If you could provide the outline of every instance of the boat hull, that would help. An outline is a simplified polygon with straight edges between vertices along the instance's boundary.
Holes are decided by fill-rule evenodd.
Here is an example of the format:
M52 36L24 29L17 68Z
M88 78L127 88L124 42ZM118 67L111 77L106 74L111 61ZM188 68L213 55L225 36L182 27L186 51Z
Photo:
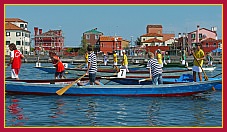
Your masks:
M189 96L198 93L204 92L212 89L212 87L216 85L221 83L221 80L213 80L215 81L197 82L186 83L174 84L165 84L156 86L154 85L106 85L80 86L74 85L66 91L63 95L84 96L96 96L100 95L105 96L162 96ZM56 92L58 90L69 84L67 81L67 83L61 82L63 83L53 84L34 83L20 82L6 81L5 90L8 93L25 94L29 94L48 95L53 94L57 95Z

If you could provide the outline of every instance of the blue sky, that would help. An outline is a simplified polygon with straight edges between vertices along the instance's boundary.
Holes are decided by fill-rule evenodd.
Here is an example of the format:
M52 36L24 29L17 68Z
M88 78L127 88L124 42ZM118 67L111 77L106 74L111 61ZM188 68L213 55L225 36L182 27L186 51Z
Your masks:
M122 37L127 40L131 40L132 35L134 41L140 36L146 33L146 26L150 24L159 24L163 26L163 32L174 32L176 37L180 33L187 33L196 30L196 26L198 25L202 28L212 29L210 28L216 25L217 29L218 38L221 39L222 37L222 5L5 5L5 17L10 18L19 18L23 20L28 22L28 28L31 32L31 37L35 36L34 35L34 27L42 28L44 33L49 30L62 29L65 40L65 46L79 46L81 42L81 37L84 32L96 28L107 36L114 36L115 34Z

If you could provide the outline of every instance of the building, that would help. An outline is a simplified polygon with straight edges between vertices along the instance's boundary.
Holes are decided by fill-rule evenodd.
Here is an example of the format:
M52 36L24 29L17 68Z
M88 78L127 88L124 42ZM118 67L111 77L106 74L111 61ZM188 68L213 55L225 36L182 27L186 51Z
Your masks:
M123 49L122 44L122 37L116 36L100 36L98 43L99 43L100 52L102 52L106 54L111 53L113 53L113 51L118 51L120 53L121 50Z
M98 28L94 28L94 29L89 30L83 33L83 38L86 42L88 45L92 45L92 46L96 45L98 41L100 36L104 34L96 29Z
M212 27L211 30L204 28L200 28L199 24L198 26L197 24L197 29L195 31L189 32L187 38L188 36L188 43L189 49L196 46L194 45L197 43L201 43L202 45L202 49L203 47L204 52L209 52L217 48L221 47L222 40L218 40L217 35L217 29L216 27Z
M5 25L6 45L6 55L9 55L9 50L8 45L11 43L15 43L18 50L20 50L24 55L29 54L30 54L31 44L30 31L28 31L28 22L25 21L18 18L5 18Z
M48 54L50 50L55 52L59 55L63 55L64 42L64 38L62 34L62 30L50 30L44 33L43 34L42 29L38 29L38 27L34 27L34 38L35 48L36 54L43 54L41 55Z
M146 29L147 31L147 33L140 36L141 43L142 47L146 47L147 52L148 51L152 51L153 53L153 49L160 49L166 51L168 49L169 51L169 46L172 46L174 42L174 40L175 34L167 33L163 33L163 29L162 25L147 25ZM152 49L153 46L155 46L156 47Z

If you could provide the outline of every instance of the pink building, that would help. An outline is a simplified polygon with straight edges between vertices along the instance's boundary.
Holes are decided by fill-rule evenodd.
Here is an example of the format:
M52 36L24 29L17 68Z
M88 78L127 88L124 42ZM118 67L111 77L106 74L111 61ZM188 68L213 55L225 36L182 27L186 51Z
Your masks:
M211 38L217 40L217 38L216 27L212 27L212 29L211 30L204 28L200 28L198 24L197 26L197 30L193 31L189 33L188 34L188 44L189 48L194 47L196 43L200 43L205 40L209 38Z

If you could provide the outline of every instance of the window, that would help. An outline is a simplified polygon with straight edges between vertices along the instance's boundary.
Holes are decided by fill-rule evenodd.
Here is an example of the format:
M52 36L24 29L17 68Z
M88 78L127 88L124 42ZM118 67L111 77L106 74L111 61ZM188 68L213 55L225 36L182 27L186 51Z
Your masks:
M99 37L99 35L95 35L95 39L98 39Z
M16 41L16 45L21 45L21 42L20 41Z
M20 24L20 28L24 28L24 24Z
M199 35L199 39L202 39L202 34L200 33Z
M212 44L215 46L213 47L216 47L216 43Z
M191 34L191 38L194 39L195 39L195 34Z
M10 32L6 32L6 36L10 36Z
M90 35L86 35L86 39L90 39Z
M209 47L208 43L206 43L206 47Z
M21 32L16 32L16 36L21 36Z
M6 45L9 45L10 43L10 41L6 41Z

